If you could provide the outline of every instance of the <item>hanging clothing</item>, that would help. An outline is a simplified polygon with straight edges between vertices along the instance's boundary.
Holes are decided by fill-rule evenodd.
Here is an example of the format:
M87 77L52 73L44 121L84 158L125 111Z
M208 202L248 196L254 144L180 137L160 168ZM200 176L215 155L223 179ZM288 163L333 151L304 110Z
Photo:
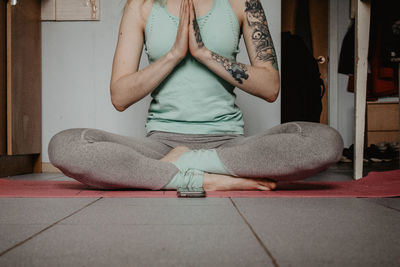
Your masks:
M368 58L370 70L368 74L367 89L367 99L371 100L381 96L394 96L398 94L398 63L394 62L393 58L400 57L400 33L396 31L396 24L400 19L400 2L395 0L389 1L373 1L371 5L371 14L370 33ZM354 51L355 21L353 20L351 25L343 40L339 61L339 68L337 72L350 75L348 86L348 91L354 92Z

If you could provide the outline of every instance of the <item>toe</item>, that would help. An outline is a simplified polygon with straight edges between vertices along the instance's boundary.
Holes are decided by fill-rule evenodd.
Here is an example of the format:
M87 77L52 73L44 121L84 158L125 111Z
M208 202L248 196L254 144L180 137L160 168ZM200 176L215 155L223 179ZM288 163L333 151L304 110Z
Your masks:
M269 191L272 189L270 188L262 185L258 185L257 188L257 189L265 191Z
M261 185L269 188L272 190L276 189L276 182L271 181L267 180L263 180L265 181L260 181Z

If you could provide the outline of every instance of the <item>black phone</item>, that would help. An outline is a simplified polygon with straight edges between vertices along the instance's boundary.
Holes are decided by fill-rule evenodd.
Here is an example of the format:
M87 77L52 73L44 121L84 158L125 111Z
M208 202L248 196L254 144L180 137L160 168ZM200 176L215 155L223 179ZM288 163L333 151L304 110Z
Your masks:
M181 187L177 188L177 196L180 197L205 197L206 195L205 191L203 187Z

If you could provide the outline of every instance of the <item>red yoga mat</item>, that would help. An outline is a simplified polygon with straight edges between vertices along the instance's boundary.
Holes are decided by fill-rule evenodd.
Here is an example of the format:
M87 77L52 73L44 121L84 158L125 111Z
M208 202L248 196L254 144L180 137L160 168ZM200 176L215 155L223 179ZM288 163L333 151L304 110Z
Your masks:
M400 170L380 172L371 172L365 177L359 180L345 181L319 182L293 181L295 182L281 182L277 184L277 189L272 191L210 191L206 192L206 197L393 197L400 196ZM98 190L88 188L86 185L76 181L57 181L13 180L4 178L0 180L0 198L15 197L23 198L46 197L80 198L85 197L117 197L158 198L162 197L171 198L177 197L175 190L162 190L158 191L152 190L135 189L123 190Z

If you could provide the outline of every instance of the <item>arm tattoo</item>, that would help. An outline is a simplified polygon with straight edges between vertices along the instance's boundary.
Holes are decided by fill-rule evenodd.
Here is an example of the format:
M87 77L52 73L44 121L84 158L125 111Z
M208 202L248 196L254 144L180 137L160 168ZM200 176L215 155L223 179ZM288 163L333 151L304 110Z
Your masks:
M253 30L252 35L252 39L254 44L256 48L256 58L263 61L270 61L275 69L278 69L276 54L272 39L270 33L264 11L262 6L259 0L246 0L245 5L246 6L245 10L248 24Z
M195 11L193 11L194 15L193 22L193 27L195 35L196 41L197 43L199 48L201 48L205 45L204 44L201 37L200 30L198 25L196 16Z
M228 59L225 57L217 54L212 51L211 52L212 58L216 61L220 63L231 75L237 82L241 84L243 83L242 79L248 79L249 75L246 73L247 69L246 65L243 64L238 62L233 62Z

